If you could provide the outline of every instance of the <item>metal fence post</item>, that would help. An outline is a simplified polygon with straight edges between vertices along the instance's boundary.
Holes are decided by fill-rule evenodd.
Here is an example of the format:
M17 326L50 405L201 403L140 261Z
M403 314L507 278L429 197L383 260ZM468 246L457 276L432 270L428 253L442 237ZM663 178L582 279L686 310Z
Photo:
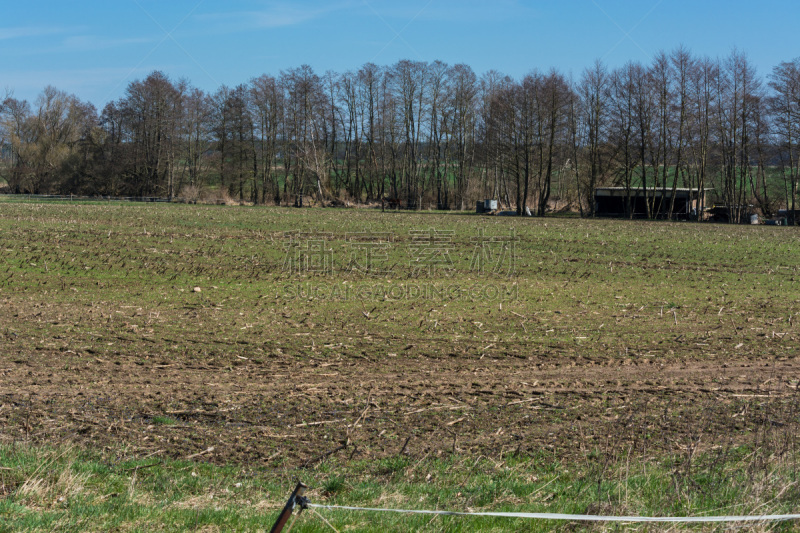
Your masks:
M300 481L298 483L288 500L285 506L281 512L271 530L271 533L280 533L291 515L296 504L303 495L305 491L308 487Z

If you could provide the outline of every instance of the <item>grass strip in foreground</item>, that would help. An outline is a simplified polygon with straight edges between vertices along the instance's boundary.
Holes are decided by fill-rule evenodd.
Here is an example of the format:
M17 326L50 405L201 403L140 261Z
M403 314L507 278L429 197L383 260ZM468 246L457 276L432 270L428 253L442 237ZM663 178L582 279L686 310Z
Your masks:
M546 454L532 458L508 456L502 462L458 456L438 458L399 456L376 462L324 463L314 470L253 471L246 468L161 459L158 455L131 461L125 451L105 457L69 446L53 449L20 445L0 446L0 531L187 531L268 531L298 477L311 487L307 495L313 503L463 511L536 512L615 515L690 516L795 513L798 491L796 457L765 455L764 451L740 447L691 455L677 455L660 461L632 462L621 456L612 463L600 454L589 454L582 463L562 464ZM506 531L510 530L547 531L570 523L493 518L415 516L337 511L320 511L336 528L363 531ZM329 531L317 514L305 512L297 519L302 531ZM751 529L792 530L794 523L748 524Z

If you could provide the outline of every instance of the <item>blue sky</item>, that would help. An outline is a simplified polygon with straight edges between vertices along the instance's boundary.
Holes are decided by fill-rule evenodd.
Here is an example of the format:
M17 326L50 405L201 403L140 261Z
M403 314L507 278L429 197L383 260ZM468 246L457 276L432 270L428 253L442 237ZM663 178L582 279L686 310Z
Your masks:
M237 85L257 76L307 64L318 72L356 70L368 61L387 66L403 58L469 64L479 75L491 68L518 78L534 69L547 70L553 67L576 78L598 58L614 68L632 60L648 63L657 50L672 50L682 43L695 54L723 58L735 47L745 52L761 74L766 76L777 63L800 56L800 42L795 31L800 20L800 3L796 0L637 0L531 0L411 0L407 1L367 0L298 1L236 0L110 0L10 1L0 3L0 92L10 88L16 97L32 101L48 83L101 106L122 96L128 83L160 69L173 79L185 78L198 87L212 92L222 84Z

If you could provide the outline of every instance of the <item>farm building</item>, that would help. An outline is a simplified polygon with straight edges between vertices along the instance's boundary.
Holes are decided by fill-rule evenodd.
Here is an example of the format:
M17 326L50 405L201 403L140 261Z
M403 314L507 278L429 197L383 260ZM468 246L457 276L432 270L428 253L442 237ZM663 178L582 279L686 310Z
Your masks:
M780 209L778 212L778 217L786 220L789 225L794 225L800 222L800 209Z
M597 216L620 217L626 217L631 216L637 218L646 217L648 212L647 202L649 202L652 210L655 214L655 218L664 218L668 215L673 194L673 189L647 189L646 194L641 188L609 187L595 188L595 211ZM674 191L675 201L672 213L674 218L683 219L691 218L697 213L698 209L702 210L706 205L706 193L712 189L701 190L694 188L678 188Z

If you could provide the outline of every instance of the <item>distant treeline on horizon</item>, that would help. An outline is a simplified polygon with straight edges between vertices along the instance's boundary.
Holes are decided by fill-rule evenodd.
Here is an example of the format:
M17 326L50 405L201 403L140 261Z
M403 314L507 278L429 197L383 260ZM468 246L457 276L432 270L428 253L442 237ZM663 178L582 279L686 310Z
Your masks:
M33 103L6 96L0 104L0 178L11 193L184 197L190 199L212 194L255 203L292 205L385 202L409 208L464 209L481 199L492 198L522 214L527 206L539 216L556 206L594 215L594 188L614 185L655 200L657 192L675 188L714 189L717 201L729 206L755 205L767 217L781 208L796 209L800 156L800 58L782 62L767 77L759 77L744 53L734 51L724 59L697 57L681 47L669 53L659 53L648 66L634 61L613 70L598 61L573 82L558 71L533 72L518 80L492 70L478 76L468 65L402 60L388 67L367 63L355 72L318 74L305 65L208 93L158 71L129 84L124 96L99 111L90 103L49 85Z

